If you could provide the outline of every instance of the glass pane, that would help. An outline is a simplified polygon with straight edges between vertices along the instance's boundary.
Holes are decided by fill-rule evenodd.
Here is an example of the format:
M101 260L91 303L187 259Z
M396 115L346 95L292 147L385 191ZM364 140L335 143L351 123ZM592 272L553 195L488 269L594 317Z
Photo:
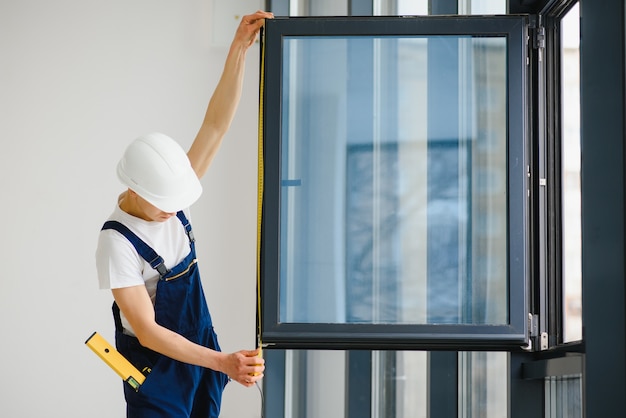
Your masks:
M579 12L577 3L562 20L562 84L562 121L563 125L562 166L562 192L563 252L562 256L564 299L564 338L565 342L582 339L582 301L581 230L581 194L580 173L581 159L580 136L580 53Z
M280 323L481 324L508 324L507 254L507 46L505 37L440 36L422 37L359 37L285 37L283 41L282 136L281 152Z
M374 13L378 15L384 15L392 13L398 15L427 15L429 12L429 0L375 0L373 4L381 3L381 13ZM458 0L458 15L487 15L506 14L507 0Z
M475 417L488 418L499 418L508 416L508 396L509 390L508 385L502 383L508 381L508 353L496 352L460 352L459 357L459 418L471 418Z
M545 378L545 418L583 418L582 375L575 375L571 376Z
M446 367L431 361L432 353L420 351L374 351L360 352L357 358L350 358L350 352L335 350L325 351L307 350L285 351L285 382L284 409L286 418L428 418L437 407L431 404L436 398L458 399L458 418L502 418L508 416L508 385L503 383L508 381L508 352L458 352L458 366ZM441 375L456 376L457 385L440 387L431 376Z
M383 351L373 351L371 355L372 361L371 418L428 418L429 405L428 390L429 352ZM448 373L455 371L444 371Z
M285 387L287 392L285 396L285 418L344 418L346 407L346 356L344 351L335 351L298 350L286 352L286 366Z
M428 352L413 352L401 351L393 352L394 362L380 361L391 356L386 352L373 352L373 378L372 396L373 409L379 418L428 418L428 406L429 402L428 395L428 375L429 371Z
M397 10L397 15L427 15L428 13L429 0L395 0L396 4ZM395 1L393 0L387 0L390 2Z
M506 14L508 0L459 0L459 13L462 14L484 15L495 14Z
M290 16L344 16L348 15L348 0L343 0L339 1L335 0L289 0L289 4Z

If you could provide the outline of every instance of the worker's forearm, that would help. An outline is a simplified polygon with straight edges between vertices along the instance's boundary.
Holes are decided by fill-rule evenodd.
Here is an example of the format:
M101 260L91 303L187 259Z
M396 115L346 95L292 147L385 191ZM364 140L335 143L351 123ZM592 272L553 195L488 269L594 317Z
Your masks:
M203 126L209 126L217 132L221 137L225 134L231 124L241 97L245 66L245 60L247 49L242 45L233 43L228 54L221 77L218 83L209 103L203 123Z
M211 98L201 127L188 153L191 164L199 178L205 174L211 162L215 156L222 142L223 138L231 124L241 97L244 74L246 52L247 48L239 43L232 43L221 77Z
M223 361L224 354L222 353L194 343L179 334L155 324L149 329L143 330L137 334L141 344L146 347L161 354L179 361L207 368L218 371L224 372Z

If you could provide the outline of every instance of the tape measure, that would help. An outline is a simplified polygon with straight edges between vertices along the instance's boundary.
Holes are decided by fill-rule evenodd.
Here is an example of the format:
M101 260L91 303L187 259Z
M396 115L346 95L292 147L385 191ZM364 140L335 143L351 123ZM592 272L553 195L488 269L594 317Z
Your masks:
M261 238L263 210L264 178L264 141L263 126L264 78L265 50L264 33L264 28L261 28L260 34L261 50L260 65L259 98L258 136L258 171L257 204L257 347L262 348L261 301ZM259 352L259 356L263 355Z

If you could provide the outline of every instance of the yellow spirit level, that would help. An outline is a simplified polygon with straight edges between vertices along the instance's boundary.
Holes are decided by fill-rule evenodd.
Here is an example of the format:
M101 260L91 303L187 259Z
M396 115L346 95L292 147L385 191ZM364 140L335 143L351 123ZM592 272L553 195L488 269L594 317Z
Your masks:
M101 335L95 332L86 340L85 344L101 358L106 363L126 382L137 391L145 379L145 376L135 367L120 353L104 339Z

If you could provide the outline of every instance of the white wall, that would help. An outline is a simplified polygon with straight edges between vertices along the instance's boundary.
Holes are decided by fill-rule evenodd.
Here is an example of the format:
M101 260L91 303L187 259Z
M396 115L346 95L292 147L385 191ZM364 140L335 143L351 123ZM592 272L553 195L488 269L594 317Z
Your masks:
M98 290L94 260L97 233L122 189L113 170L125 146L138 135L152 131L166 132L187 148L198 129L209 98L221 72L227 48L211 41L215 7L211 0L108 0L18 0L0 2L0 180L2 225L0 239L0 371L0 417L123 417L122 381L83 344L87 337L96 330L113 342L110 292ZM205 193L192 211L205 290L224 351L254 348L255 321L258 43L248 53L244 94L235 121L216 160L203 182ZM225 391L222 417L260 417L261 398L256 388L247 389L232 383ZM236 0L246 14L262 7L259 0ZM231 16L218 16L219 23L234 30L238 22Z

